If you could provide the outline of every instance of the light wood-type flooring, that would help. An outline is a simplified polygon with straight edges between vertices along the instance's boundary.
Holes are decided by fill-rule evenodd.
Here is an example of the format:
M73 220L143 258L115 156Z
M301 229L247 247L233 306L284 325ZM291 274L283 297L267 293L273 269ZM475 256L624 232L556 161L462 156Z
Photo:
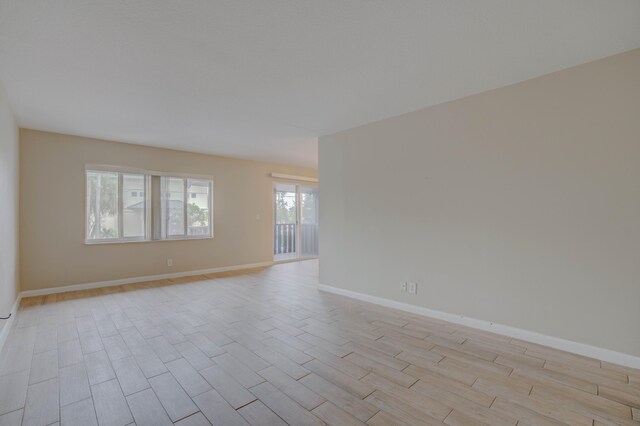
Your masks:
M0 358L0 425L155 425L353 425L428 425L432 424L549 425L640 425L640 370L633 370L514 339L321 292L314 288L318 281L318 261L305 261L256 270L135 284L24 299Z

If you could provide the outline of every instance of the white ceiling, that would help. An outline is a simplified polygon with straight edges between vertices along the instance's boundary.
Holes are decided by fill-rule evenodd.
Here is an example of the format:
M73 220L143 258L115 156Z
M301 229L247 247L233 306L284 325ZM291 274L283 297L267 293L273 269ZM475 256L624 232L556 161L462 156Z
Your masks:
M317 163L317 137L323 135L523 80L627 50L640 47L640 0L251 0L101 0L0 0L0 76L21 127L201 152L311 166Z

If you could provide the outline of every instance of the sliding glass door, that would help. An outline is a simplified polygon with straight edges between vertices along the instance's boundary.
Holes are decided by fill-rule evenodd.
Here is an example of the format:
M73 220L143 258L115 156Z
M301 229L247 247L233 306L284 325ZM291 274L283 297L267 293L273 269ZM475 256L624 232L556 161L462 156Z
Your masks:
M318 195L317 188L301 186L292 184L275 183L274 188L274 260L289 260L304 257L313 257L318 256Z
M299 187L298 191L300 203L300 257L311 257L318 256L318 193L317 188L309 187Z
M296 185L276 184L274 192L275 196L275 214L274 237L274 256L275 260L283 260L297 258L297 241L298 237L297 228L298 219L297 198Z

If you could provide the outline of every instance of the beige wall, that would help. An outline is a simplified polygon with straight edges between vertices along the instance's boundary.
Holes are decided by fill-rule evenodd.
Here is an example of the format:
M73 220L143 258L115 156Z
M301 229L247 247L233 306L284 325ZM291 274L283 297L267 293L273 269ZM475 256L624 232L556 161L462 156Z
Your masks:
M316 177L315 170L126 144L22 129L20 133L21 170L20 197L21 286L22 291L134 277L204 269L269 261L273 259L273 209L271 172L277 172ZM145 242L141 243L84 245L85 220L84 213L84 168L86 163L114 165L160 171L213 175L214 181L214 238L205 240ZM166 258L173 258L173 267L166 267Z
M0 82L0 316L7 316L19 292L18 257L18 187L19 169L18 129L10 105L3 87ZM0 330L4 327L5 321L0 319Z
M524 82L321 138L319 168L321 183L321 283L447 312L503 324L638 356L640 347L640 50L636 50ZM418 281L418 296L400 293L401 281Z

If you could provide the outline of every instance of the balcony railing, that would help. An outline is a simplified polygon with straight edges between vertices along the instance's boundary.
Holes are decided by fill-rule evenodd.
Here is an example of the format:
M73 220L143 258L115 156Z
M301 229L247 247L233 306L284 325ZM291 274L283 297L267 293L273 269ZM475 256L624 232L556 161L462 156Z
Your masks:
M274 254L292 254L296 253L296 224L276 224L274 230ZM301 256L318 256L318 224L301 224L301 231L300 242L301 248Z
M296 224L276 224L274 230L275 230L274 237L274 254L283 254L296 253Z

